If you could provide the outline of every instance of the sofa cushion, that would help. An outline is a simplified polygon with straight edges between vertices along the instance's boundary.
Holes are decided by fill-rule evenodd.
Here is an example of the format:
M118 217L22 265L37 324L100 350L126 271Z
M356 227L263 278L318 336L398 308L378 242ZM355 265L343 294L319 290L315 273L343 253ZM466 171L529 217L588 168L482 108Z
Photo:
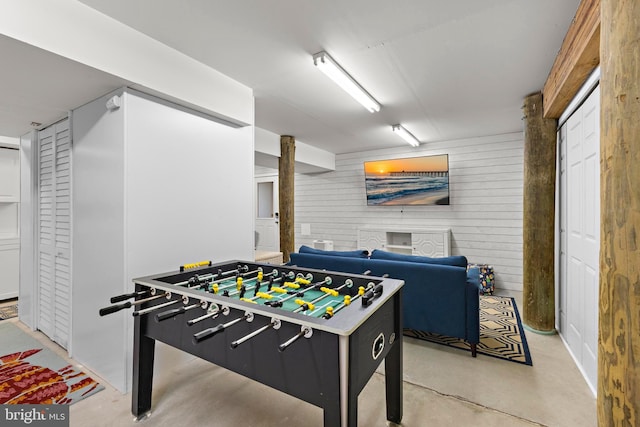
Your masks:
M368 258L369 254L367 250L340 251L327 251L313 248L303 245L299 249L298 253L307 253L319 255L332 256L350 257L361 258Z
M467 259L463 256L454 256L434 258L422 256L408 255L390 252L387 251L374 249L371 255L371 259L380 259L409 262L434 264L455 266L467 268Z

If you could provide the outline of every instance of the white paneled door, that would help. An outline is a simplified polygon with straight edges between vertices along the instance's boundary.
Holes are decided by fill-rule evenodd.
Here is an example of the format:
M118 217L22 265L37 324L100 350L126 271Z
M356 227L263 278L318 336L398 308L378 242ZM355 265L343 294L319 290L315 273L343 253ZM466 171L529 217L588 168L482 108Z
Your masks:
M270 177L259 177L255 179L256 185L256 216L255 223L256 237L255 249L259 251L276 252L280 251L279 230L279 217L278 210L279 206L278 191L278 176L272 176Z
M592 390L596 390L597 378L598 298L599 289L600 171L599 152L600 148L599 105L599 85L576 112L569 118L560 131L560 151L561 155L560 176L560 299L559 303L560 321L560 332L577 362Z
M38 158L39 166L38 195L38 301L37 328L63 347L67 348L70 330L70 258L71 203L70 199L71 171L70 165L71 143L69 120L66 119L39 132L38 139Z

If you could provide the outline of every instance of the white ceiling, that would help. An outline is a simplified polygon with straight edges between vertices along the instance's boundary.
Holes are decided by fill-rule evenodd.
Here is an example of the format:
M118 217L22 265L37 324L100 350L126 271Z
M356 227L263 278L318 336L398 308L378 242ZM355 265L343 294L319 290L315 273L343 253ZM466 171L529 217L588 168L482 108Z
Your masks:
M66 116L69 110L82 105L112 90L129 84L129 82L95 69L10 38L0 35L0 55L2 66L0 70L0 136L18 137L28 132L31 128L31 122L50 124Z
M189 0L81 0L86 4L200 61L254 89L256 100L256 125L278 134L294 135L297 140L336 153L405 145L391 131L391 125L401 123L423 142L521 131L521 107L524 96L541 89L577 8L579 0L330 0ZM81 74L83 84L95 83L102 89L66 84L62 95L51 91L44 80L37 83L38 94L29 93L25 96L11 92L27 84L21 71L11 72L2 67L0 83L0 134L15 136L15 129L10 133L12 117L31 108L38 111L49 104L58 105L50 96L100 95L123 84L92 69L73 70L64 60L47 58L67 73ZM383 105L380 112L371 114L344 93L313 66L312 54L325 49ZM0 39L4 65L7 39ZM28 59L38 53L24 48ZM35 70L29 77L38 81ZM75 78L65 79L76 84Z

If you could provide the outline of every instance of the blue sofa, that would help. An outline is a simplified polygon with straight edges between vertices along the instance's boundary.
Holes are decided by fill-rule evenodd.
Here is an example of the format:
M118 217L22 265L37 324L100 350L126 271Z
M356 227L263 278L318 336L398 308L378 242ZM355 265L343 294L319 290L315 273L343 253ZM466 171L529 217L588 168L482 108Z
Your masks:
M302 267L376 276L387 275L392 278L404 280L403 295L403 327L462 339L470 343L472 356L476 357L476 346L479 341L479 272L477 268L467 270L467 260L463 255L443 258L433 258L405 255L375 250L367 257L367 251L324 251L302 246L297 253L291 253L289 264Z

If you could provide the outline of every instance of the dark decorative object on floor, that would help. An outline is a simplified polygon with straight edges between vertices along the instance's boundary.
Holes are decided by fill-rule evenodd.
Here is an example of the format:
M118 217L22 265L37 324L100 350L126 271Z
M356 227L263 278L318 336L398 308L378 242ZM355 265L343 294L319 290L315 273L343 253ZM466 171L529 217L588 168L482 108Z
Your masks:
M495 288L494 270L492 266L485 264L469 264L467 268L478 268L480 272L480 276L479 279L481 287L480 291L480 295L493 295Z
M514 298L495 296L480 296L480 342L477 346L477 353L532 366L532 362L525 334ZM462 349L470 350L470 345L461 339L410 329L405 329L403 335Z

